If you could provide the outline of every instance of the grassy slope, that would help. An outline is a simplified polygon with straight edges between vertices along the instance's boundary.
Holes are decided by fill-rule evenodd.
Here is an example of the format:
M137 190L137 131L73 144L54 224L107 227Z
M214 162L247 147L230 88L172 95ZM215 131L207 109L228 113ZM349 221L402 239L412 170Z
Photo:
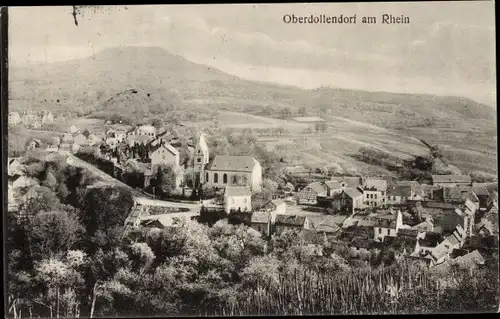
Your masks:
M125 47L106 50L88 58L39 66L35 69L12 69L10 76L10 109L39 108L57 111L84 109L129 114L141 117L151 115L168 117L171 111L203 114L207 123L220 109L219 120L223 125L238 127L256 127L283 126L299 135L304 129L304 125L265 117L252 117L267 108L272 108L277 113L286 106L293 111L305 106L309 115L316 115L320 109L326 110L329 127L328 137L321 137L315 150L307 156L318 161L329 161L336 157L340 160L353 160L344 158L345 154L367 145L397 153L401 156L419 154L423 148L404 136L420 137L432 144L442 144L453 164L465 169L480 169L490 172L496 172L496 143L493 138L496 134L495 113L491 107L463 98L322 88L309 90L243 80L206 66L193 63L158 48ZM118 94L134 88L138 93ZM432 127L418 127L424 124Z

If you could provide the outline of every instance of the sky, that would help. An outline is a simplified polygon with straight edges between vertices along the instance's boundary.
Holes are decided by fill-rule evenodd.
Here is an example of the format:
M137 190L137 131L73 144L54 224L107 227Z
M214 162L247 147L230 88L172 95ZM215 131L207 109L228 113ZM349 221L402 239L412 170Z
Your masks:
M107 6L82 9L78 18L79 26L74 25L71 6L49 7L9 7L9 62L12 67L67 60L89 56L102 49L120 46L158 46L194 62L206 64L245 79L263 81L309 88L324 86L367 90L465 96L496 107L496 71L494 1L451 2L294 4L232 5L228 4L206 5ZM357 24L287 24L282 20L285 14L300 16L320 15L333 16L357 16ZM410 24L361 24L361 16L375 16L380 22L382 14L410 17Z

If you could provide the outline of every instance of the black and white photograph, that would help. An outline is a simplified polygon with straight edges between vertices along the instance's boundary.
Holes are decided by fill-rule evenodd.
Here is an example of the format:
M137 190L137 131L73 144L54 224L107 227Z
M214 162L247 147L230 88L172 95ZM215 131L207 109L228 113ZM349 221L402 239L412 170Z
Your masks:
M499 256L495 1L436 1L424 2L243 4L11 6L0 18L8 18L7 105L2 105L7 135L4 154L4 287L6 318L101 318L207 316L250 316L489 313L499 312Z

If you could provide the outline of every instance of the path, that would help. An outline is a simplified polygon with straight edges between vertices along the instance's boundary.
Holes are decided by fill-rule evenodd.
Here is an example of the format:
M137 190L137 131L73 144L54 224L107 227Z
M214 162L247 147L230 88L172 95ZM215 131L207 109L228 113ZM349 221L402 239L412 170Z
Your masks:
M61 149L60 153L65 156L69 159L71 159L70 165L84 168L88 170L97 176L104 181L115 185L123 187L131 191L137 201L147 205L155 206L188 208L192 211L197 212L201 209L201 204L197 203L185 203L153 199L153 196L141 190L133 188L130 186L116 179L99 169L93 165L80 159L67 151L62 151Z

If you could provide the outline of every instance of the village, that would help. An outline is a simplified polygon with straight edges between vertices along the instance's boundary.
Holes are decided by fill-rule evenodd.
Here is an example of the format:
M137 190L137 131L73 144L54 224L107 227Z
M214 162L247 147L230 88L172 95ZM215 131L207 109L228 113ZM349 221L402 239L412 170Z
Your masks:
M412 258L432 267L442 268L452 264L469 267L484 264L484 254L489 252L484 243L498 236L498 194L496 185L473 183L469 175L433 175L431 184L372 176L333 176L328 180L320 180L304 185L287 184L272 191L264 202L255 203L255 199L263 190L263 168L257 159L249 155L227 155L211 154L207 141L209 137L204 133L187 138L187 148L177 135L150 125L141 125L127 129L106 120L106 129L100 132L82 131L73 124L67 133L53 139L53 143L46 145L36 139L30 140L25 147L28 152L40 150L48 154L53 153L68 154L68 162L79 158L116 179L142 192L144 196L138 197L125 222L126 231L139 228L163 229L180 225L183 219L192 219L211 225L224 218L231 224L243 224L262 238L269 239L290 229L306 235L306 245L319 256L327 254L325 247L344 247L360 254L375 249L394 249L397 258ZM19 203L30 198L28 187L37 183L23 176L22 161L12 157L9 161L9 211L15 211ZM166 166L171 173L169 183L172 189L166 194L161 194L158 176ZM110 183L103 183L92 187L109 187ZM132 170L134 178L123 177ZM266 251L273 248L265 246Z

